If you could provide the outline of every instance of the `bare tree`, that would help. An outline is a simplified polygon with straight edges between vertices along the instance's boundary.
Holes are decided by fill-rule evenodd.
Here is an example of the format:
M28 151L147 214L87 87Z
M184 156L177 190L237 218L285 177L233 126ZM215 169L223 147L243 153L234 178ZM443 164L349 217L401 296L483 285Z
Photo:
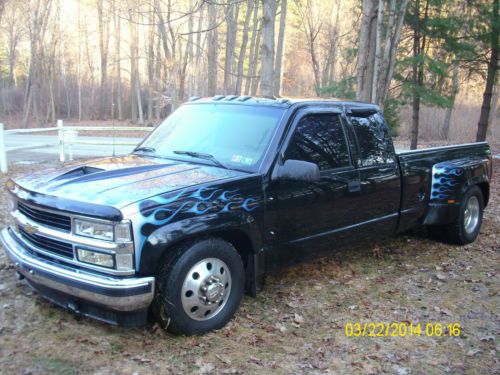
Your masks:
M399 7L399 12L396 8L396 0L391 0L389 11L388 21L386 31L385 44L384 51L378 74L377 84L378 88L374 100L377 104L384 105L387 99L392 78L394 74L394 70L396 62L396 54L400 42L402 29L404 24L405 17L407 10L409 0L402 0Z
M105 110L107 107L106 102L107 79L108 57L110 34L110 12L108 9L104 9L104 0L96 0L98 30L99 40L100 64L100 95L101 99L99 102L99 117L103 119Z
M207 91L208 95L212 96L217 93L217 59L218 43L217 20L217 7L215 3L211 2L208 5L208 20L209 24L208 39L208 67L207 76L208 80L207 85Z
M17 60L17 48L25 32L23 27L19 20L21 10L17 4L14 4L4 16L4 25L3 30L6 35L7 42L6 45L8 57L8 87L14 87L16 83L16 79L14 71Z
M243 29L242 41L241 45L238 60L237 73L237 78L235 88L235 94L241 94L242 90L243 74L243 69L246 56L247 52L248 39L250 22L252 14L254 7L254 0L247 0L246 3L247 7Z
M363 7L362 20L359 38L359 47L357 65L357 75L356 98L363 101L374 102L378 104L382 104L386 101L393 74L396 59L395 56L401 37L401 33L408 4L408 0L401 0L399 7L399 11L396 11L397 5L397 0L390 0L388 17L386 26L384 27L384 12L385 4L383 0L363 0ZM382 45L384 28L385 29L385 46Z
M233 68L235 60L236 39L239 10L239 1L230 0L226 12L226 23L227 27L225 53L224 76L224 92L231 95L234 91L233 79Z
M273 97L274 93L274 75L275 37L274 33L276 12L276 0L263 0L262 34L262 48L260 83L260 92L263 97Z
M112 108L114 108L114 104L116 103L118 119L121 120L124 118L122 104L122 89L121 66L121 17L119 13L120 10L118 9L116 4L116 0L113 0L113 11L114 33L114 74L115 98L112 102ZM114 118L114 114L112 117Z
M282 68L284 55L285 43L285 32L287 9L287 0L281 0L281 9L279 29L275 60L274 73L274 96L279 97L281 92L282 72L283 74Z
M25 128L27 126L32 107L34 115L38 120L38 111L37 94L41 84L40 79L41 68L40 63L40 56L47 29L49 18L52 8L52 0L31 0L26 3L29 20L30 55L29 71L25 88L24 103L23 118L22 123Z
M257 71L257 59L260 42L260 34L261 32L259 28L259 6L260 0L252 0L255 1L253 20L253 26L249 51L249 66L248 73L246 79L244 92L246 96L249 95L251 91L253 96L255 91L251 89L252 82L258 82L258 80L255 76Z

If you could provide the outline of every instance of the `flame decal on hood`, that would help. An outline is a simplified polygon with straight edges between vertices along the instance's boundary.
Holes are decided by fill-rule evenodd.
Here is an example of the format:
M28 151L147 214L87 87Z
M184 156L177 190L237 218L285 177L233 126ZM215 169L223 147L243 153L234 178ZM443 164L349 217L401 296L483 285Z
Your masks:
M160 196L141 202L140 211L143 218L143 225L150 224L157 226L161 226L168 223L181 216L200 215L208 213L219 213L232 212L238 210L242 210L246 212L250 212L256 209L259 205L259 200L255 197L245 197L236 190L227 190L202 187L193 192L189 189L184 189L178 192L172 194Z

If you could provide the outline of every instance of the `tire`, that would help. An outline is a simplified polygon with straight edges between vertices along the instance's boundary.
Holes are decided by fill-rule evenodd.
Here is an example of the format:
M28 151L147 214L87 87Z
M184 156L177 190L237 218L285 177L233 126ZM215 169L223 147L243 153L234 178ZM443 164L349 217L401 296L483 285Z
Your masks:
M238 308L243 295L245 277L245 273L241 257L237 251L230 243L218 238L208 238L182 245L175 250L175 254L160 267L157 277L156 285L157 289L155 301L153 305L153 311L161 325L172 333L185 335L200 334L224 327L234 315Z
M459 245L464 245L474 242L478 235L481 227L483 215L484 203L482 193L478 186L473 186L467 190L460 205L458 216L454 222L445 226L445 232L448 242Z

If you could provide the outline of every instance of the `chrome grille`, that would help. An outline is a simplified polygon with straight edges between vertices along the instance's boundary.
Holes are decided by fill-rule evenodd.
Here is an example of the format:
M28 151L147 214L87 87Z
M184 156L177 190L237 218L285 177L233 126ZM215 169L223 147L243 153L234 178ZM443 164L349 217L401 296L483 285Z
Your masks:
M32 206L29 206L18 200L18 209L20 213L21 213L33 221L43 225L63 230L67 232L71 232L71 219L69 216L61 215L51 212L36 208Z
M30 234L20 227L19 232L22 238L32 245L41 250L71 259L73 259L73 246L69 243L47 238L36 234Z

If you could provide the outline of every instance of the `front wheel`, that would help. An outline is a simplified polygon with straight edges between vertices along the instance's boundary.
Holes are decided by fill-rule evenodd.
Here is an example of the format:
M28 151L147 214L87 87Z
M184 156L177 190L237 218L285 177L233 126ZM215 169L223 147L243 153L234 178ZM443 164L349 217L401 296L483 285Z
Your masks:
M481 227L483 215L484 204L482 192L476 185L467 190L465 194L459 209L459 213L455 221L445 227L445 231L448 241L455 244L464 245L474 242L478 235Z
M161 324L171 332L181 334L199 334L212 330L222 328L234 315L240 303L243 293L245 272L240 255L231 244L221 239L209 238L193 243L184 245L177 249L177 255L160 268L157 283L157 295L155 302L154 310Z

